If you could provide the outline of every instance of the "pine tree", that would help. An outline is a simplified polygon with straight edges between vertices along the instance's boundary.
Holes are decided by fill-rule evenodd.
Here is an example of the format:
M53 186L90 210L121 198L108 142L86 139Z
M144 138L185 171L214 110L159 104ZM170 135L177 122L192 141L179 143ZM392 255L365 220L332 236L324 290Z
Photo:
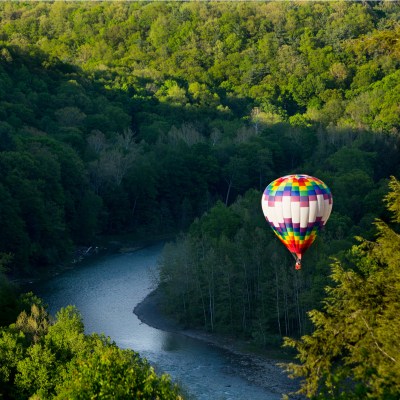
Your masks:
M331 277L335 285L326 289L327 294L322 311L312 310L309 315L315 327L314 332L297 340L286 338L285 345L297 349L300 364L292 363L286 368L295 377L304 377L300 391L309 398L322 399L396 399L400 397L400 243L400 235L391 227L382 221L376 221L378 232L376 241L372 242L361 240L361 244L352 248L344 262L337 261L333 264ZM391 178L389 194L385 198L388 209L394 213L393 223L400 223L400 184L395 178Z

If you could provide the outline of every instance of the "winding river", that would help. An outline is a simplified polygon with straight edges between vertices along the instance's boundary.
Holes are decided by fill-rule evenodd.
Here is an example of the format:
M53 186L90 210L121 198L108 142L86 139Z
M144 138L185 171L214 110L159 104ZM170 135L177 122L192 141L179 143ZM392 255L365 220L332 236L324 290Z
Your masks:
M151 292L156 271L157 260L163 250L160 244L130 253L109 255L85 262L78 267L67 271L35 285L35 293L42 297L49 306L50 313L54 315L57 310L70 304L76 305L82 314L87 333L97 332L106 334L121 347L135 350L152 363L159 372L166 372L189 393L190 398L202 400L249 400L278 400L280 396L253 385L242 378L229 373L231 359L226 352L206 343L178 334L165 332L151 327L141 322L133 312L135 305L139 303Z

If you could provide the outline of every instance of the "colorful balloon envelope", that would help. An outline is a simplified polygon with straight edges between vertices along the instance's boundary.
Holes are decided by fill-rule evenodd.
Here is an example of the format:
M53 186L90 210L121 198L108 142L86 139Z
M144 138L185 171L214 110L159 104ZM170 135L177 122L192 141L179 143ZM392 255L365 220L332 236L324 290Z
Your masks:
M293 255L296 260L296 269L300 269L302 256L315 240L319 231L326 223L330 215L333 203L331 191L325 183L314 177L306 175L294 174L296 175L289 175L276 179L267 186L263 194L261 203L263 212L272 229L278 237Z

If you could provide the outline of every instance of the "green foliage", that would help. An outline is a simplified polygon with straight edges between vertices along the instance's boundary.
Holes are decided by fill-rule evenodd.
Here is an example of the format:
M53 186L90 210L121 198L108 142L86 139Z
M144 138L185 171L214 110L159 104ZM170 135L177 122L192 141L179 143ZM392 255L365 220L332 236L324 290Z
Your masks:
M36 343L27 349L24 358L17 363L17 372L14 383L16 387L16 391L21 398L29 398L33 393L41 397L49 398L53 387L57 380L59 373L55 355L47 348L38 343Z
M82 359L74 361L63 383L57 387L57 394L54 399L75 398L91 398L95 396L104 399L121 399L128 398L147 399L151 398L160 399L181 399L177 388L172 385L170 379L167 375L157 376L151 366L144 360L140 359L137 354L129 350L122 350L113 345L105 347L99 347Z
M178 387L172 383L167 375L158 376L152 367L134 351L120 349L107 338L96 335L85 335L81 316L75 307L69 306L59 311L54 321L50 321L49 317L44 308L37 305L38 299L34 299L29 316L24 310L18 318L15 324L0 329L0 395L10 399L44 398L49 399L83 398L123 399L127 397L141 399L182 399Z
M400 236L380 220L377 224L378 234L375 242L363 241L361 245L353 248L349 254L351 269L338 262L333 263L331 277L335 285L326 288L327 294L322 311L313 310L309 314L315 328L314 332L298 341L291 339L286 339L285 345L297 348L300 364L291 364L288 369L294 376L306 378L300 391L310 398L383 399L396 399L400 392L399 380L400 376L399 358L400 328L397 316L400 309L399 284ZM392 177L391 184L391 191L387 197L388 208L393 211L397 211L400 201L398 189L399 182Z
M208 214L204 215L200 221L194 223L190 230L197 236L208 236L212 238L217 238L224 236L227 238L232 239L237 230L240 223L240 219L238 215L234 213L231 209L227 208L222 202L218 202Z
M48 315L44 307L36 304L32 304L29 315L25 310L20 313L17 319L15 324L15 328L23 333L26 339L30 342L37 343L41 337L47 333L49 325Z
M327 257L340 254L353 244L353 236L362 234L370 240L376 228L370 222L386 213L381 199L387 192L387 177L398 174L400 162L398 150L399 10L398 3L310 2L258 2L50 3L0 2L0 252L11 256L6 274L12 277L35 273L66 258L75 245L92 245L98 234L133 232L139 236L189 231L166 252L162 281L168 295L167 308L187 324L201 325L212 330L230 330L266 345L269 335L304 334L309 328L306 311L317 306L327 280ZM332 188L335 204L330 223L305 258L305 273L294 275L288 258L262 219L259 204L260 191L277 176L299 171L320 177ZM0 283L0 321L9 324L19 307L14 290L2 273ZM53 345L61 355L76 351L63 332L49 329ZM23 325L28 339L35 338L34 323L41 325L27 310ZM79 332L79 321L67 313L66 321L74 320L73 331ZM82 347L81 332L71 341Z
M0 374L2 388L16 398L80 397L79 391L86 387L90 397L115 391L114 373L125 383L120 396L141 397L134 387L144 376L151 385L137 386L145 395L167 399L170 386L135 355L118 349L102 338L85 336L79 314L73 308L62 309L52 325L38 299L17 300L17 290L6 278L36 273L65 259L75 245L92 245L98 234L134 232L139 236L189 231L164 251L160 280L167 295L166 308L186 324L242 335L266 346L271 337L303 334L311 329L305 313L318 305L328 278L328 257L333 255L354 265L356 273L335 266L336 289L329 293L332 298L352 288L349 276L373 298L379 285L386 288L386 274L398 264L396 236L381 222L371 226L373 219L388 215L381 200L386 195L388 176L399 174L399 69L400 51L398 2L337 2L85 2L0 2L0 258L0 325L7 325L23 310L14 327L2 330ZM259 204L260 191L276 177L299 171L320 177L332 188L335 210L324 232L306 255L302 274L294 274L288 257L262 219ZM321 395L329 397L339 386L339 396L393 395L385 385L370 384L362 368L351 370L361 353L380 363L367 348L365 355L353 341L350 348L341 349L351 362L333 362L335 372L322 376L327 388ZM370 326L376 339L383 335L370 315L355 312L354 317L338 313L356 330L360 343L373 348ZM386 200L399 223L398 182L392 177ZM345 256L343 252L352 246L354 234L371 239L375 231L381 232L376 245L365 242ZM391 300L381 302L395 314L396 294L390 291ZM376 365L368 374L392 382ZM343 388L348 372L357 385ZM318 323L325 312L314 311L313 322ZM379 347L390 355L385 346L389 339L383 336ZM390 326L382 325L395 339L396 335ZM355 307L369 307L360 300ZM131 372L130 362L139 367Z
M0 332L0 358L1 362L0 367L0 392L3 396L7 393L11 393L15 376L18 363L24 356L25 352L24 340L24 336L22 332L18 332L2 329Z
M389 186L390 188L390 192L386 195L385 200L386 201L388 210L392 212L393 220L395 222L399 223L400 221L400 201L396 201L400 198L400 184L398 180L394 177L392 176L390 180Z
M148 98L153 96L163 102L167 101L176 106L224 108L228 106L235 114L244 115L238 104L243 96L258 105L271 103L284 115L304 114L317 123L322 119L340 126L364 126L379 130L398 129L395 95L386 96L383 104L375 97L378 109L369 117L363 113L362 97L357 101L350 100L343 119L339 114L328 116L334 106L329 92L349 100L355 95L370 94L372 84L382 85L386 76L395 72L398 65L398 28L396 24L399 8L397 2L389 5L340 2L321 4L306 3L272 4L250 3L246 4L224 3L211 5L171 3L167 5L93 4L70 4L64 7L51 4L21 4L3 5L0 26L3 40L26 49L38 49L56 59L76 65L100 78L107 86ZM78 118L70 120L77 126L86 112L80 107L65 105L58 110L70 111L61 115L64 121L74 114ZM6 49L2 53L2 58L7 61L13 60L13 54ZM124 118L120 118L106 123L123 124ZM379 112L382 107L392 110L389 114ZM321 108L324 116L317 112Z
M396 146L396 135L388 139L383 133L395 134L398 130L398 4L310 3L175 3L161 4L29 3L0 3L0 150L0 220L2 228L0 251L13 254L9 272L15 275L33 272L63 259L76 244L91 245L97 234L131 231L164 233L187 228L191 220L202 215L219 199L228 205L251 188L261 189L270 179L306 165L313 172L322 164L322 172L335 182L338 191L346 190L353 178L367 181L352 197L350 207L338 199L338 209L358 223L370 209L355 206L379 180L396 172L397 156L389 157L381 163L381 176L376 174L376 161ZM342 131L337 128L381 132L365 147L349 146L341 141Z
M3 311L0 315L0 326L11 322L14 318L13 313L16 301L15 300L15 289L7 279L6 274L11 258L10 254L0 253L0 309Z

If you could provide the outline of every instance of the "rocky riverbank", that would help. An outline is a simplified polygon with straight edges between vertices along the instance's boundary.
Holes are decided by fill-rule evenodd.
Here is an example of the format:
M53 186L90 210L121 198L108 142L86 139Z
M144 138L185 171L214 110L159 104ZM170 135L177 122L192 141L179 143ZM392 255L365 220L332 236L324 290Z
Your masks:
M178 325L174 320L163 314L161 310L162 298L160 291L156 289L152 292L140 303L135 307L134 312L142 322L148 325L161 330L177 333L210 343L212 345L222 348L227 351L231 362L226 372L241 376L250 382L267 390L281 395L287 394L291 400L303 399L303 397L292 393L299 389L299 382L290 379L279 365L284 361L257 354L243 350L244 343L228 337L209 333L199 330L185 329Z

